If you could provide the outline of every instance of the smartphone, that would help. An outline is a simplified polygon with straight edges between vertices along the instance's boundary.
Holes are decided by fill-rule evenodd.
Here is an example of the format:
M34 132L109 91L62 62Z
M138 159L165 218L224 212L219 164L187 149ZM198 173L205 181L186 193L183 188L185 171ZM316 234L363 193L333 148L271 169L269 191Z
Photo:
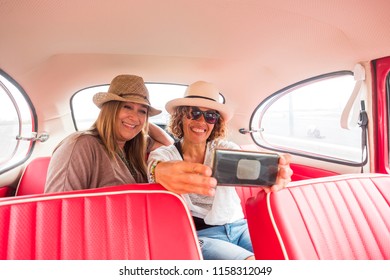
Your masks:
M257 186L262 187L267 186L271 186L275 183L278 171L279 154L273 153L268 153L249 151L216 148L214 154L212 168L214 173L211 175L217 179L218 185L233 186Z

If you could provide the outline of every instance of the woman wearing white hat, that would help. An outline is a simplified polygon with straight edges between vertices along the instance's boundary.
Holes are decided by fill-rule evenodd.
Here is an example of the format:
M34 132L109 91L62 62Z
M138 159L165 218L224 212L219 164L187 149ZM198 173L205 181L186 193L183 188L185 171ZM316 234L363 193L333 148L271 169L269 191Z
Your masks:
M162 145L168 145L174 143L169 135L155 125L148 123L148 116L153 116L162 112L150 106L148 91L142 78L134 75L119 75L113 79L107 92L101 92L94 95L93 102L101 109L98 118L89 130L72 134L66 138L58 145L53 153L49 166L45 192L57 192L134 183L147 183L146 161L145 163L146 153Z
M212 172L210 167L213 151L216 147L232 149L239 149L239 145L223 140L226 133L226 122L232 118L232 112L228 106L219 102L219 91L213 84L199 80L188 87L184 97L172 100L166 104L167 111L171 114L171 118L168 129L178 141L173 145L161 147L150 153L148 160L149 181L160 183L168 190L182 194L189 207L195 223L204 259L254 259L253 252L246 221L242 209L239 198L234 188L218 186L215 178L210 177ZM291 179L292 171L289 166L289 156L281 155L279 163L279 171L276 185L264 189L268 192L283 189Z

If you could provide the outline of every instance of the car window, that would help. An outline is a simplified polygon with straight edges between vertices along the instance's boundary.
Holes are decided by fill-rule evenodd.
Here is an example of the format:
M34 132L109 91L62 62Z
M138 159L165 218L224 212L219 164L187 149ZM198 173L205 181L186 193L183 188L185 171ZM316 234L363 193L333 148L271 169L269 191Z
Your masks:
M28 158L34 143L30 138L33 138L33 131L36 131L36 120L35 111L27 95L21 87L10 77L5 73L0 70L0 156L0 174L17 165L22 163Z
M100 111L92 101L93 95L98 92L107 92L109 85L102 85L100 86L96 86L84 89L77 92L73 95L71 100L72 116L76 130L84 130L90 127L96 119ZM163 127L167 124L169 115L165 109L165 103L172 99L182 97L187 86L183 85L154 83L145 83L148 89L152 106L163 111L161 114L149 118L149 121L157 124Z
M309 79L286 88L272 95L258 106L252 116L250 125L251 129L260 131L251 135L257 144L265 148L280 151L285 151L295 154L313 158L319 158L329 161L342 162L348 164L360 164L362 160L362 131L356 119L356 125L348 129L342 128L340 124L342 113L355 86L355 81L351 71L343 71Z
M109 85L101 85L99 86L95 86L80 90L73 95L71 99L71 107L73 120L76 130L84 130L90 127L96 119L100 111L92 101L93 95L98 92L107 92ZM172 99L183 97L184 93L187 88L187 85L156 83L144 83L148 89L151 104L154 108L162 110L161 114L149 118L149 121L154 123L162 127L165 127L169 119L169 115L165 109L165 104ZM224 98L220 93L220 102L224 102Z

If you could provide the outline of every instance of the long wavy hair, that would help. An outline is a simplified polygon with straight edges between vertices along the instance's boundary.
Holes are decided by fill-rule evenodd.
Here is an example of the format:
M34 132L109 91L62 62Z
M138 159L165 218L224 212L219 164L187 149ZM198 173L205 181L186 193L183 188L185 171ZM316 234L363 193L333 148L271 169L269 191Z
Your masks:
M174 138L178 140L184 138L183 121L184 118L190 118L191 106L177 106L171 115L167 128L167 130ZM210 135L207 141L211 141L217 139L225 138L227 133L227 127L225 122L222 116L220 117L214 126L213 130Z
M117 160L116 154L121 152L121 148L118 144L118 136L119 132L117 130L116 119L120 109L123 104L119 101L109 101L103 105L96 121L86 133L90 134L98 138L105 148L110 158ZM133 176L137 183L144 183L148 182L147 178L146 153L146 139L148 124L148 116L143 129L132 139L126 142L124 146L124 150L125 156L129 163Z

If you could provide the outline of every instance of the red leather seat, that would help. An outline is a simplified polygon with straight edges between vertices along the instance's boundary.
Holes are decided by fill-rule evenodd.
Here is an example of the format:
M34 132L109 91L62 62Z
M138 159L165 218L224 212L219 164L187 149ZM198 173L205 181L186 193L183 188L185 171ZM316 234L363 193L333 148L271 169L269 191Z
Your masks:
M38 194L43 194L46 181L48 167L51 157L39 157L32 160L26 167L22 175L16 190L15 196L25 195Z
M246 209L249 228L256 258L272 260L277 259L349 259L363 259L390 260L390 176L382 174L358 174L356 175L343 175L302 181L293 183L287 188L279 192L266 194L262 192L247 200Z
M158 185L146 184L144 185L129 185L71 192L14 197L0 201L0 259L21 259L25 260L42 259L46 260L51 259L87 259L92 260L105 259L158 260L177 260L202 259L195 229L189 212L182 198L170 192L164 190Z
M251 197L255 197L258 192L262 191L262 188L260 187L250 187L244 186L246 187L238 186L235 188L237 193L240 198L241 202L241 205L245 216L246 218L246 201Z
M3 186L1 187L0 188L0 198L5 197L7 197L7 195L9 191L9 187L7 186Z

